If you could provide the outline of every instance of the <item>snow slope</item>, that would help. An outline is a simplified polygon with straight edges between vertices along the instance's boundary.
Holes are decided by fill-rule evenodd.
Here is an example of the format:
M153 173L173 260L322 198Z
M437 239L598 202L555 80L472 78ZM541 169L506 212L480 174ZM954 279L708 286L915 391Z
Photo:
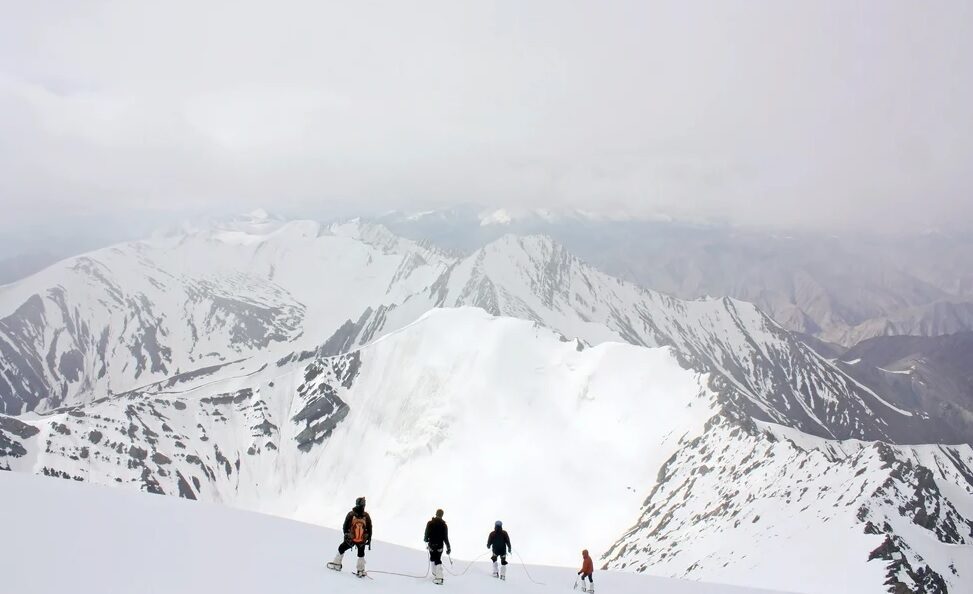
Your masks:
M416 545L421 537L415 522L442 506L463 529L453 544L458 554L480 550L496 518L506 522L517 550L537 562L572 564L577 549L606 550L632 523L647 486L653 482L661 465L714 414L716 402L703 376L681 367L669 348L648 349L620 343L584 348L530 322L494 317L479 309L433 310L413 324L349 355L269 366L256 373L172 389L160 386L47 415L0 419L0 468L74 478L220 502L330 526L339 525L350 502L363 493L381 511L377 534L397 544ZM21 456L2 449L3 436L23 447Z
M327 592L337 594L430 592L437 588L426 578L414 578L378 573L386 571L422 576L428 566L424 552L389 545L377 540L367 557L372 579L360 580L347 572L339 574L325 568L324 562L332 557L340 536L335 531L292 521L210 505L17 474L0 471L0 491L5 505L0 506L0 524L5 528L0 540L0 590L20 594L61 594L65 592L109 594L211 594L230 592L237 594L265 594L273 592ZM573 569L512 565L505 584L490 578L488 564L471 564L456 557L448 575L442 591L466 594L500 591L511 594L569 591L576 577ZM625 594L656 591L674 594L760 594L757 590L612 572L595 572L598 591Z
M880 443L825 440L775 425L764 425L751 432L721 421L671 459L660 473L660 479L645 503L640 521L606 554L609 567L706 580L718 575L721 581L772 588L782 586L802 592L880 592L878 584L895 579L911 592L961 592L973 579L973 450L967 446L892 446ZM706 506L693 501L705 492Z

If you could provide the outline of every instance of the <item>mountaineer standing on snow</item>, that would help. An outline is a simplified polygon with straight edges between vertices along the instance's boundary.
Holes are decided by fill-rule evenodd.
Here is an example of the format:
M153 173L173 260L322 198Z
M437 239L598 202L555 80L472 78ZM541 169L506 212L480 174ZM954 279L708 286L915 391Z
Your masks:
M365 510L365 497L356 498L355 506L347 515L343 525L344 541L338 546L338 553L333 562L326 564L331 569L341 572L343 554L353 547L357 547L358 555L356 572L359 577L365 577L365 547L370 547L372 532L372 523L369 515Z
M495 523L495 529L490 534L488 538L487 547L492 549L492 553L491 559L493 563L493 576L505 581L507 563L506 556L512 549L509 536L506 531L502 529L502 522L498 519ZM498 573L497 560L499 556L501 564Z
M582 590L584 592L594 593L592 573L593 575L593 563L590 557L587 549L582 551L583 559L582 568L578 571L578 575L580 575ZM584 583L587 577L589 584Z
M443 579L442 556L444 545L447 555L451 554L451 549L448 536L448 527L443 518L444 513L442 509L437 509L435 516L427 524L425 529L424 540L429 551L430 560L433 564L433 576L435 584L443 584Z

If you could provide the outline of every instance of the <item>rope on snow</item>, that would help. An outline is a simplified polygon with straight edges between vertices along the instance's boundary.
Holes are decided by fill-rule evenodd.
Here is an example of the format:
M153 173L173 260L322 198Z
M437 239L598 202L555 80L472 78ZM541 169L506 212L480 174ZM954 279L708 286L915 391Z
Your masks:
M368 570L368 573L374 573L381 574L392 575L410 578L415 579L425 579L429 574L429 568L427 564L426 574L420 576L396 572L377 570Z
M513 553L518 557L519 561L527 576L530 581L536 585L545 586L546 584L539 582L535 581L530 574L525 563L524 563L518 551Z
M483 553L471 561L467 565L465 569L458 573L454 572L449 568L446 568L449 574L455 576L460 576L465 575L474 564L489 553ZM453 563L451 557L447 555L451 566Z
M397 572L378 570L369 570L368 573L372 573L399 576L414 579L424 579L429 576L430 566L427 562L426 572L422 576ZM484 553L469 562L465 568L461 572L457 573L453 571L448 567L444 566L449 574L455 576L460 576L464 575L471 569L474 564L488 554ZM545 586L545 583L534 580L529 571L519 552L513 552L517 557L522 568L530 581L536 585ZM451 557L447 555L451 565L453 565Z

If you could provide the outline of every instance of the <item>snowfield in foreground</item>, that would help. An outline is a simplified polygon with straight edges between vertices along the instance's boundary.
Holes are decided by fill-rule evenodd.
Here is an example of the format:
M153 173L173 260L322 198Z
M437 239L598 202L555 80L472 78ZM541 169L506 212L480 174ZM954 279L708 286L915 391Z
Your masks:
M346 573L338 574L324 567L340 537L335 531L269 516L229 509L217 505L149 495L9 472L0 472L0 489L4 504L0 509L0 523L4 528L0 544L0 591L21 594L71 593L80 594L186 594L302 592L356 593L393 592L399 593L432 592L475 593L495 591L511 594L530 592L570 592L576 576L571 568L511 565L506 584L492 579L488 564L456 560L450 571L445 586L434 586L428 578L412 578L377 572L386 571L422 576L426 571L426 553L377 542L367 558L372 579L360 580L347 572L352 553L346 555ZM595 578L599 593L626 594L661 591L667 594L756 594L765 591L596 570Z

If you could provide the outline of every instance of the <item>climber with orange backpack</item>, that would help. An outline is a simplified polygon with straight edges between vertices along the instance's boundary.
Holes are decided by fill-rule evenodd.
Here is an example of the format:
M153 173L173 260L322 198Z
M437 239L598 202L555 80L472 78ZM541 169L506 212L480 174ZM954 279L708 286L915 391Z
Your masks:
M353 547L357 547L358 556L356 574L360 577L365 577L365 547L371 548L372 526L370 516L365 510L365 497L356 498L355 506L347 515L343 525L344 539L338 548L338 553L333 562L326 564L330 569L341 571L343 554Z

